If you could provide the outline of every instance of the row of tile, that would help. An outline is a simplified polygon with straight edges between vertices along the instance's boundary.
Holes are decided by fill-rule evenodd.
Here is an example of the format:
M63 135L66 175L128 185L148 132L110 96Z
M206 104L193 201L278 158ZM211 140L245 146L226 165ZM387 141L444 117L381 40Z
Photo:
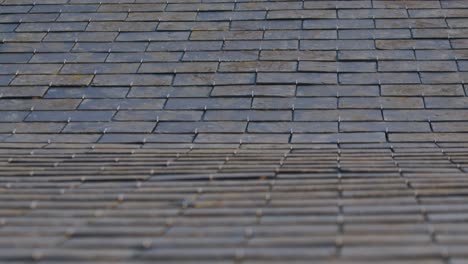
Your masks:
M24 120L30 122L76 122L87 122L109 121L113 120L120 121L194 121L202 120L213 121L303 121L307 122L320 121L423 121L429 122L432 121L466 121L467 110L461 109L442 109L438 110L432 109L422 110L385 110L375 109L361 110L357 109L327 110L295 110L293 116L293 110L269 110L265 111L257 110L244 110L240 109L234 110L216 110L210 109L206 111L202 110L204 106L200 106L198 111L191 111L187 110L181 111L153 111L147 110L133 111L119 111L119 112L107 110L97 111L93 110L81 111L35 111L31 112L27 111L2 111L0 117L0 122L20 122Z
M436 60L418 61L410 60L367 62L348 62L342 61L338 62L324 61L263 61L215 62L186 62L191 60L191 53L186 53L182 62L140 63L116 63L112 62L102 63L86 63L50 64L34 63L40 56L34 56L30 63L22 63L4 64L0 65L0 71L4 74L17 74L21 75L34 74L83 74L124 74L145 73L203 73L226 72L328 72L348 73L361 72L441 72L468 71L468 60ZM196 55L202 57L202 52ZM203 61L208 60L205 56Z

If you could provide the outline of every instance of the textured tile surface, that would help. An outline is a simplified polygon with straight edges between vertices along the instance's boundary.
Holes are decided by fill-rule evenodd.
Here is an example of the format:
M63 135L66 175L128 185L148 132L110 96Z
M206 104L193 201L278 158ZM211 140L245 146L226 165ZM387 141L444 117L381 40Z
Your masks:
M464 264L468 258L468 86L468 0L341 0L335 1L257 0L0 0L0 263L212 263L373 263Z

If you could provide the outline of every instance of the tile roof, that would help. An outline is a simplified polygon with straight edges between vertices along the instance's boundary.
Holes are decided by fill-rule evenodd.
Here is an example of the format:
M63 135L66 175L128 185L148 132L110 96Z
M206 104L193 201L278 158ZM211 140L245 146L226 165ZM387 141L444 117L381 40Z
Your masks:
M465 264L468 258L468 86L468 0L385 1L379 0L325 1L195 0L0 0L0 263L288 263L394 263Z

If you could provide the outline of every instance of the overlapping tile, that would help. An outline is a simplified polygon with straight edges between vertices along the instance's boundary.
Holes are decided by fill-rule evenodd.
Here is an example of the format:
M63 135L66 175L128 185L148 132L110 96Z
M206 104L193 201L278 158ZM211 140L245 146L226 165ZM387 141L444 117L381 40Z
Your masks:
M466 245L468 149L467 51L468 3L459 0L395 1L371 0L333 1L198 1L0 0L0 261L12 263L198 263L283 263L288 261L330 263L466 263Z

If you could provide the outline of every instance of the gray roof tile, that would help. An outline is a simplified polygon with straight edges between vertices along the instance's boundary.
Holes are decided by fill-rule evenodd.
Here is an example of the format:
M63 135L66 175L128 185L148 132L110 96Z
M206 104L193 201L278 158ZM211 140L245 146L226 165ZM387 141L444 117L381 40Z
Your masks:
M252 263L316 263L462 264L466 258L467 202L468 113L467 109L468 3L458 0L251 1L139 0L0 0L0 262L11 263Z

